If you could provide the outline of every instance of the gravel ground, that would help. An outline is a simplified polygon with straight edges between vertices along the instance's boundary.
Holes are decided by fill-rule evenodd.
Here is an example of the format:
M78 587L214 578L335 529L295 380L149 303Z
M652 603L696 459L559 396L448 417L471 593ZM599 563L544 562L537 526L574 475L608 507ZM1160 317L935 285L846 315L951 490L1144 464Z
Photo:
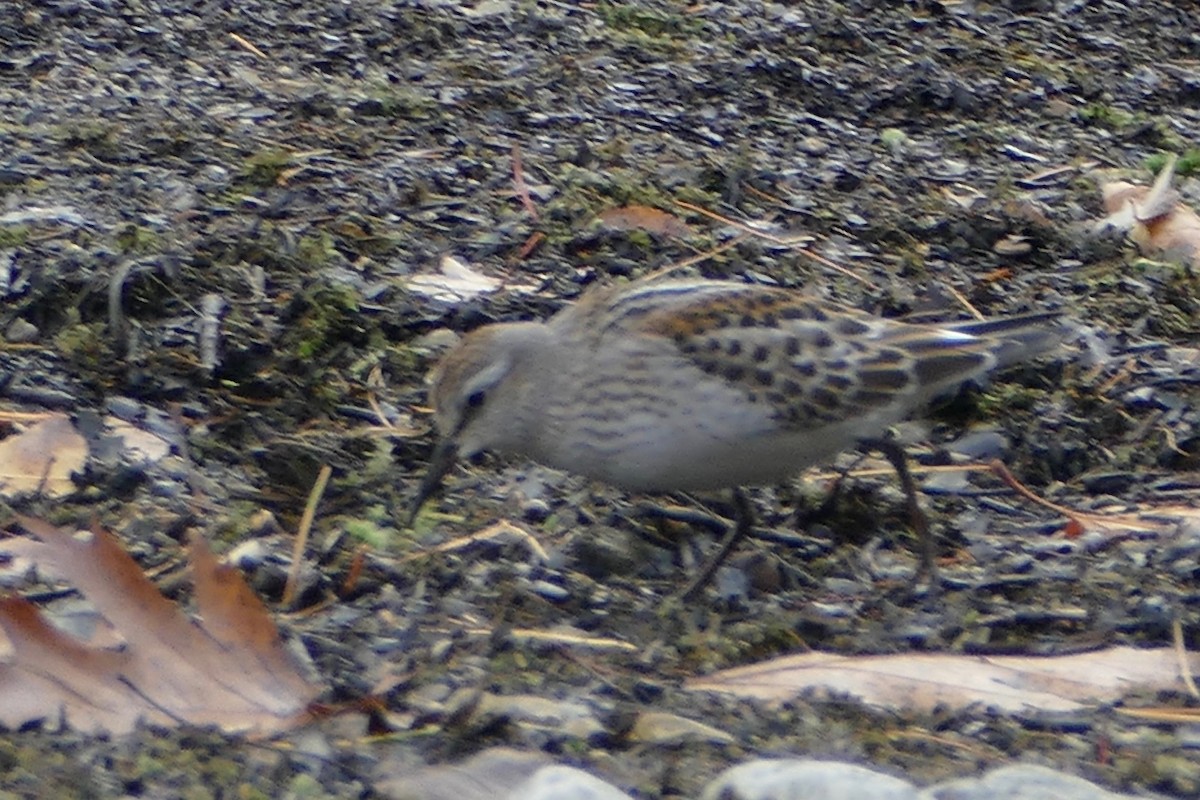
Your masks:
M700 603L669 599L714 539L693 527L647 520L641 498L534 466L493 461L460 469L411 530L402 523L430 449L423 377L452 332L490 321L548 316L591 284L633 278L728 243L692 271L797 285L878 314L962 317L965 301L986 314L1056 307L1079 329L1060 357L1016 371L903 431L919 464L945 463L951 450L1002 459L1021 479L1056 502L1090 510L1198 498L1197 276L1175 265L1140 260L1118 237L1090 234L1109 174L1149 183L1156 156L1195 148L1200 122L1200 39L1192 3L1051 2L757 3L276 2L21 0L0 5L0 406L6 410L69 409L81 422L105 413L175 429L176 455L146 470L96 457L69 502L24 499L15 508L63 523L99 519L148 566L176 562L186 531L198 527L221 549L236 550L257 591L277 604L291 543L261 512L293 531L321 464L335 468L309 551L305 590L281 620L339 702L385 687L387 736L368 738L361 717L341 718L277 743L251 743L205 731L151 731L109 742L43 728L0 736L0 797L396 797L405 775L503 745L585 768L636 797L694 797L724 769L760 756L809 756L855 762L925 785L1012 763L1044 764L1120 791L1200 797L1194 731L1134 723L1106 708L1070 717L949 708L932 715L879 712L845 699L799 699L781 709L682 690L686 677L807 648L840 652L1063 653L1110 644L1164 645L1177 617L1194 648L1200 542L1194 535L1064 540L1060 521L979 478L925 495L943 558L944 591L938 598L906 590L915 558L902 501L889 477L851 478L825 507L825 479L754 492L763 531ZM504 283L500 291L452 303L411 289L410 277L435 272L446 255ZM687 219L687 238L598 225L597 213L631 203L656 206ZM778 242L736 234L674 201L814 240L810 249L854 274L839 273ZM502 519L523 527L549 554L540 560L519 535L407 559ZM635 652L594 651L528 638L528 630L569 630L634 644ZM709 726L703 736L647 725L645 711L675 715ZM1198 183L1185 175L1178 182L1186 203L1200 207ZM362 545L370 545L364 572L346 585ZM382 430L369 403L377 396L394 430ZM513 187L522 175L536 219Z

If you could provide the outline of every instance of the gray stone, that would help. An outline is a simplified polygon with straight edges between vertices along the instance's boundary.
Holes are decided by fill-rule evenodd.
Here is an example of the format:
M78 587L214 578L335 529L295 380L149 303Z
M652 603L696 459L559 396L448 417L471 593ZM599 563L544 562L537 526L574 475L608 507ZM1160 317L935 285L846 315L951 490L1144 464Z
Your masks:
M701 800L918 800L917 790L906 781L849 763L800 759L753 760L728 769L705 788Z
M921 800L1121 800L1130 796L1110 792L1087 780L1038 765L1013 765L996 769L979 777L952 780L930 787L921 793Z
M582 770L562 765L542 767L536 773L506 796L506 800L633 800L630 796L608 783Z

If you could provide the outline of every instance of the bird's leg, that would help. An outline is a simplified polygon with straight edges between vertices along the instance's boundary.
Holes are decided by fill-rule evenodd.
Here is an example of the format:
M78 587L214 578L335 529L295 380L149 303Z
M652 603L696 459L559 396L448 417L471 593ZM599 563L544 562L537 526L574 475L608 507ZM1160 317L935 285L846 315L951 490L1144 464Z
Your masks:
M918 583L923 579L928 579L931 586L936 585L937 574L935 545L926 516L919 505L915 483L908 465L908 458L903 448L892 439L861 439L860 444L883 454L895 469L905 495L911 524L919 539L920 551L920 565L914 579L914 583Z
M678 596L685 601L691 601L706 586L719 567L723 564L738 543L749 535L754 523L753 511L749 500L740 488L734 488L731 492L736 514L734 523L727 531L718 549L706 562L685 588Z

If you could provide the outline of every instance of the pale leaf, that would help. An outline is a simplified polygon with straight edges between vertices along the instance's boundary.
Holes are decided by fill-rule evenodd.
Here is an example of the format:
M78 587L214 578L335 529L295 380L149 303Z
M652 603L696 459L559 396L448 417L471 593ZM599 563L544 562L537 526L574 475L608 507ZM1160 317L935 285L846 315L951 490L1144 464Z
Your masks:
M1165 164L1151 187L1139 186L1120 181L1103 184L1102 191L1107 216L1096 224L1097 231L1112 228L1126 232L1142 253L1148 256L1176 259L1200 266L1200 215L1180 201L1180 194L1172 188L1176 158L1172 155Z
M49 497L58 497L72 493L76 489L71 479L72 473L83 471L88 455L88 446L83 436L78 433L67 415L55 414L39 422L22 432L0 441L0 496L9 497L32 492L38 492Z
M411 291L444 302L457 302L467 300L479 295L494 292L501 286L501 281L476 271L452 256L444 256L441 261L439 274L414 275L407 282L406 287Z
M1184 691L1175 650L1167 648L1145 649L1120 647L1058 657L921 654L862 656L808 653L732 669L688 681L686 688L728 693L782 703L808 691L820 695L850 695L869 705L894 710L932 711L937 705L955 709L978 705L1005 712L1032 711L1079 711L1097 704L1114 702L1135 689L1170 689Z

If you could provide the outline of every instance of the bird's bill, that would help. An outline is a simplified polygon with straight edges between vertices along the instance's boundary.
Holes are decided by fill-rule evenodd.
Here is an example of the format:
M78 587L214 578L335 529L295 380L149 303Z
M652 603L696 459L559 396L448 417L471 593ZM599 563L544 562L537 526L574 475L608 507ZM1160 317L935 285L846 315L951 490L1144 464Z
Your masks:
M445 477L454 466L458 458L459 447L457 442L451 438L445 438L440 441L435 448L430 460L427 471L422 481L412 504L408 524L412 525L423 505L440 487Z

